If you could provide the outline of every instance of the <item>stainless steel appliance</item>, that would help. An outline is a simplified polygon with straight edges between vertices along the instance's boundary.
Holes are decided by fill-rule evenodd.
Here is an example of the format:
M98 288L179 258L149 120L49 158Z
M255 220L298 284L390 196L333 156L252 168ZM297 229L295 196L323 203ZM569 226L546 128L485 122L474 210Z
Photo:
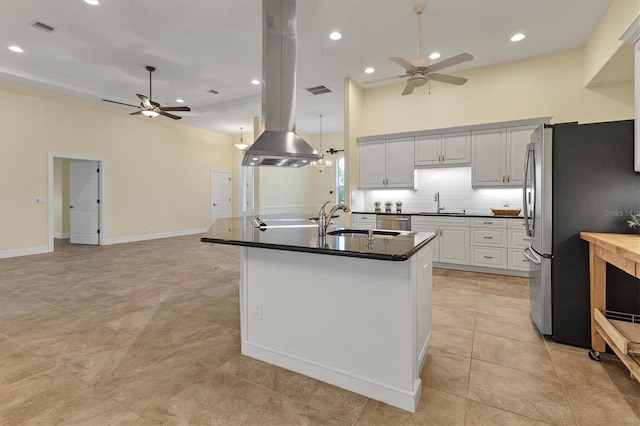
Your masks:
M407 215L376 215L376 229L411 231L411 216Z
M588 244L579 237L580 231L623 233L635 233L627 224L629 215L640 210L640 174L633 171L633 120L615 122L584 124L573 123L541 126L534 131L525 159L525 181L523 189L523 208L526 230L530 237L530 246L523 251L530 262L530 299L532 319L541 333L551 335L554 341L590 348L590 297ZM637 313L640 309L640 295L636 279L627 274L608 271L607 308Z

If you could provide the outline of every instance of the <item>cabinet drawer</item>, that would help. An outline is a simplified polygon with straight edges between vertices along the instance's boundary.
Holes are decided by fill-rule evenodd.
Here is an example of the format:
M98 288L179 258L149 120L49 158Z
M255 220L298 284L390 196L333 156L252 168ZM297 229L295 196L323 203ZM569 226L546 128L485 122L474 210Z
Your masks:
M420 226L432 227L437 226L455 226L468 227L470 223L469 218L459 217L443 216L439 217L429 216L417 216L413 215L415 216L411 216L412 224Z
M524 230L525 228L524 219L522 218L519 218L515 219L508 219L507 221L509 230L510 229L520 229Z
M509 249L508 269L523 271L529 271L529 261L524 255L522 249Z
M507 269L507 250L503 248L477 247L472 247L472 265Z
M524 230L509 229L509 235L508 248L516 248L521 249L525 248L529 246L530 239Z
M473 245L490 246L507 247L506 240L506 230L502 229L480 228L472 228L472 232L471 243Z
M374 224L376 221L376 215L374 214L352 214L351 218L353 222L357 221L358 222L368 222L372 221Z
M500 228L507 228L507 219L499 218L471 218L471 226L474 227Z

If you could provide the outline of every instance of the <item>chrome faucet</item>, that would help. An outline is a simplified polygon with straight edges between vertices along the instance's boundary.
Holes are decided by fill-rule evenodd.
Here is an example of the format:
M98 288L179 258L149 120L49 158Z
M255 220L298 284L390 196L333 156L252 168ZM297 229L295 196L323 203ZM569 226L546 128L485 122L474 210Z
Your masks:
M437 203L437 212L438 214L443 210L446 208L443 206L441 208L440 203L440 195L438 190L435 194L434 201L438 202Z
M318 216L318 236L326 236L327 229L331 221L333 214L338 210L343 210L345 213L350 211L348 207L343 204L338 204L331 208L330 212L327 214L325 210L325 206L332 201L326 201L322 206L319 211Z

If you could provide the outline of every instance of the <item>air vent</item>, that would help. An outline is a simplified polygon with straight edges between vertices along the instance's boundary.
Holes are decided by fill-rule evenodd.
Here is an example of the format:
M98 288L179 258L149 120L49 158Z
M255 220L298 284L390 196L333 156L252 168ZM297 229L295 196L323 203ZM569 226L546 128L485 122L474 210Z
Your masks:
M207 92L213 94L218 94L219 92L215 90L211 89L212 90L208 90Z
M310 93L314 95L318 95L332 92L330 89L323 85L319 85L321 86L317 86L304 89L310 92Z
M32 27L45 31L49 33L53 32L56 28L46 24L39 21L33 21L31 25Z

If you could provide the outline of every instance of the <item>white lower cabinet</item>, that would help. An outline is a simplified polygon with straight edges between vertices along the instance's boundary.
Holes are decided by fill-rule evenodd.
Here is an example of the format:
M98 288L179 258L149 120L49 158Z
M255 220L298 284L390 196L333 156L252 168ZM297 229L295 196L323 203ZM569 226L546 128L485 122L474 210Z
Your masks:
M524 223L522 218L501 218L485 217L477 218L442 216L412 216L412 231L432 232L437 235L433 245L434 249L434 262L473 267L500 269L504 274L507 270L522 272L529 272L529 264L523 253L523 249L528 246L529 240L524 229Z
M432 232L436 234L436 239L434 242L434 262L468 265L470 263L469 226L469 218L453 217L443 216L439 217L427 216L412 216L412 231Z
M523 251L529 245L530 239L526 233L523 219L515 219L509 220L508 231L509 235L508 240L509 255L508 260L508 269L523 271L529 271L529 260L524 256Z
M376 226L376 214L352 214L351 218L352 220L352 229L374 229Z
M472 260L471 264L477 266L489 267L507 269L507 219L497 218L473 218L471 221L471 228L472 238L471 242Z

